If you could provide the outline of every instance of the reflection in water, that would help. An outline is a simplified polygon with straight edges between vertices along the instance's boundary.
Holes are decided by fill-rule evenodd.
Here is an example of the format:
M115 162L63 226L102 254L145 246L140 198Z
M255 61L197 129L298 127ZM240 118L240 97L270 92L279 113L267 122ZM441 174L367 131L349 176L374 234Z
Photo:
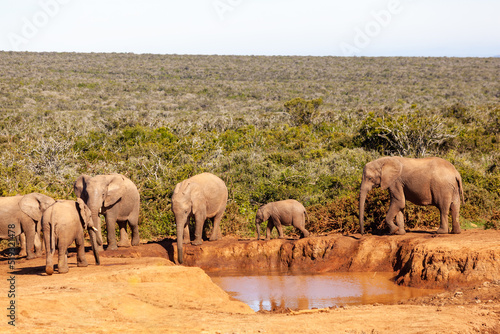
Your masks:
M271 310L279 308L302 309L322 308L336 306L381 303L391 303L436 292L440 290L419 289L399 286L392 281L393 274L389 273L332 273L309 275L280 275L238 276L243 274L222 274L218 273L211 276L214 282L233 297L248 304L254 311L265 310Z

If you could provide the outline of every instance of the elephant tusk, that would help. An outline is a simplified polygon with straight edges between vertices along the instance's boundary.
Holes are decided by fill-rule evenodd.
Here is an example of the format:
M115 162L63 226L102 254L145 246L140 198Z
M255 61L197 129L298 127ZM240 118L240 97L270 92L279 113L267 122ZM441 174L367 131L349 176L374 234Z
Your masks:
M91 228L96 232L98 231L96 227L92 226Z

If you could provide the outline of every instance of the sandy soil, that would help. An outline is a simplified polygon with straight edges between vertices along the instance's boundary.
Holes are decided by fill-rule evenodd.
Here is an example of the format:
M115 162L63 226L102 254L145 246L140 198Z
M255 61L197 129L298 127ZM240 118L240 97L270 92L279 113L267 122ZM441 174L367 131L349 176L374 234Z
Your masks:
M401 302L396 305L367 305L318 310L290 311L283 313L255 313L245 304L231 299L226 293L216 286L201 268L180 266L170 262L168 249L157 243L148 243L137 247L103 252L100 266L95 266L91 253L87 253L89 267L76 268L76 257L73 252L69 260L70 270L68 274L45 275L45 258L30 260L18 259L12 272L8 268L7 258L1 258L0 304L5 311L0 324L0 332L41 333L67 332L78 333L323 333L500 333L500 277L468 286L456 287L439 294ZM482 245L495 242L500 246L500 234L496 232L480 231L473 234L474 239L484 238ZM15 327L8 324L9 307L11 300L15 300L16 313ZM11 277L15 277L15 299L8 298ZM467 232L453 239L458 245L467 239ZM238 240L220 242L224 247ZM442 243L449 243L450 238L442 238ZM493 251L497 259L499 254L496 247ZM414 242L423 237L417 234ZM207 248L214 247L212 243L207 243Z

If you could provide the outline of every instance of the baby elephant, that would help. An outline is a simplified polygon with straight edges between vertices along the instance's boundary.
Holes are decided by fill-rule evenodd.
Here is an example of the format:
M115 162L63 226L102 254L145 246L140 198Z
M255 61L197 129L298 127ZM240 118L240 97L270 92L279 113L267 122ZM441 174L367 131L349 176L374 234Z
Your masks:
M257 239L260 240L260 224L265 221L267 221L266 240L270 240L271 232L274 226L277 228L279 234L279 238L284 238L283 234L282 225L287 226L293 226L300 230L303 237L308 237L309 233L305 228L305 218L307 215L306 211L303 205L297 201L292 199L274 202L263 205L257 210L255 223L257 231Z
M69 271L67 262L68 248L75 240L77 251L77 267L84 267L88 265L85 255L84 236L84 229L88 230L95 259L96 264L99 265L100 263L97 245L96 229L93 223L90 210L82 199L78 198L77 201L67 200L57 201L46 210L42 216L42 228L44 236L46 252L46 272L49 276L53 274L53 257L56 246L58 250L58 269L59 273L66 273Z

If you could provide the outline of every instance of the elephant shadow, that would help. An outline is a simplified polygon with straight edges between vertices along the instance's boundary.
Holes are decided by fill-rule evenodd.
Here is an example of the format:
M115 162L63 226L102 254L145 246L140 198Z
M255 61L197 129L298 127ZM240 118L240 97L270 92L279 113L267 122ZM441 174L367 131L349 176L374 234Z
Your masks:
M408 230L405 232L409 233L420 234L433 235L437 235L436 231L432 230Z
M45 265L41 266L31 267L29 267L17 269L11 272L10 271L10 275L36 275L41 276L45 275ZM57 265L54 266L57 268Z
M0 262L9 260L9 257L14 256L19 256L21 249L20 247L15 247L13 248L7 248L1 251L0 252ZM25 255L24 257L26 257Z
M145 244L155 244L159 245L165 249L168 255L168 260L176 264L176 253L174 247L176 250L177 238L167 238L157 241L149 241ZM209 241L210 232L213 227L213 223L209 220L206 221L202 233L202 241ZM188 227L190 234L190 241L194 241L195 229L195 225L190 223ZM191 243L184 245L189 247Z
M165 238L165 239L157 241L150 241L146 243L149 244L155 244L159 245L164 248L168 256L168 260L174 263L175 263L174 245L172 244L176 243L176 239L169 238Z
M406 229L406 233L418 234L431 235L437 235L435 231L429 230L414 230ZM375 228L373 230L369 232L369 234L379 236L385 236L389 234L388 229L389 228L383 228L379 229Z
M46 266L44 265L42 266L28 267L16 269L15 269L9 273L12 275L35 275L44 276L46 273ZM76 247L71 247L69 248L68 249L68 257L70 258L75 257L77 252ZM86 253L91 251L91 247L89 246L84 249ZM0 259L0 262L9 260L9 258L4 258L6 259ZM54 269L58 269L58 264L54 264ZM53 255L56 259L58 255ZM18 260L21 258L17 258L14 260ZM56 249L56 254L57 254L57 250Z

